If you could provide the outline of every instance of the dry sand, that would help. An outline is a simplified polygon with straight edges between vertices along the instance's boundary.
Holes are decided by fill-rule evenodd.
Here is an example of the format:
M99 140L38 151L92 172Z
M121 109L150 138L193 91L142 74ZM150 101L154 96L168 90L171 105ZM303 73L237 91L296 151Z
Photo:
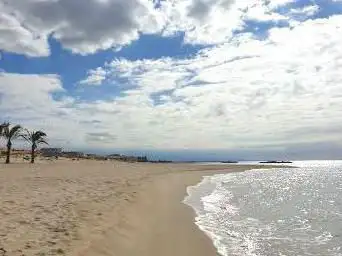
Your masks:
M0 256L63 255L98 256L103 255L126 256L216 256L216 251L208 237L198 229L194 222L194 214L191 208L181 203L186 193L186 187L198 183L202 176L222 172L223 165L210 166L189 164L142 164L90 160L74 161L59 160L54 162L42 162L37 164L17 163L9 165L0 164ZM223 172L246 170L253 166L232 166Z

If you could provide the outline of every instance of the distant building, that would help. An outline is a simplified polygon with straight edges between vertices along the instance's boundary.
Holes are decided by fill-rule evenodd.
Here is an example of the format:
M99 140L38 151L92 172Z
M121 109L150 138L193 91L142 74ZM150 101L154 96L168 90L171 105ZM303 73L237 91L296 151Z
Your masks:
M129 162L148 162L148 160L146 156L129 156L117 154L111 154L113 155L109 155L105 158L112 160L122 161Z
M124 160L125 158L126 157L119 154L110 154L112 155L107 155L107 158L111 160Z
M43 157L56 157L61 156L62 150L62 148L44 148L40 149L40 152Z
M68 158L81 158L85 157L85 154L82 152L77 152L71 151L69 152L62 152L61 156Z

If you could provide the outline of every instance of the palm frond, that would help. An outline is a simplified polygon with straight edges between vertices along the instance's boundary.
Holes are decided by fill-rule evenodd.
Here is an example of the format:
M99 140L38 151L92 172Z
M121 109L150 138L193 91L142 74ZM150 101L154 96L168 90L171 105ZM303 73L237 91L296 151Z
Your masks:
M0 126L4 128L9 126L10 124L7 122L3 122Z
M44 132L39 130L40 131L36 131L35 134L39 135L40 137L44 137L48 135Z
M48 135L44 132L39 130L40 131L34 131L30 132L29 130L25 129L25 134L22 134L21 137L25 139L25 140L33 145L45 144L48 145L48 144L45 139L45 137Z
M22 127L20 125L16 125L10 129L9 130L7 134L8 136L6 137L11 138L17 138L21 135L20 132L22 131Z
M31 142L32 141L31 137L32 139L32 135L31 132L27 129L25 129L25 133L20 136L21 137L27 141L27 142Z
M36 141L39 140L39 139L47 136L46 133L45 133L41 131L36 131L32 133L32 141Z
M0 136L5 136L6 128L10 127L9 126L9 123L7 122L5 122L1 124L0 127Z
M2 123L0 126L0 136L2 136L4 127Z
M36 143L37 145L42 144L50 145L47 143L49 142L47 142L43 139L42 138L36 141Z

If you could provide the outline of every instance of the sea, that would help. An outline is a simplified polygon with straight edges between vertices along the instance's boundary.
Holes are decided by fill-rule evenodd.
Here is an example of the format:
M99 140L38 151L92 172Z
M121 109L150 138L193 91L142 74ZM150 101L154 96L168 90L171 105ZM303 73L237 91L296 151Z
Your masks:
M290 164L299 168L262 169L203 177L202 181L196 186L188 187L188 195L183 202L193 207L197 216L195 221L199 228L211 238L218 251L218 255L227 256L291 256L304 255L327 256L342 256L342 161L300 161Z

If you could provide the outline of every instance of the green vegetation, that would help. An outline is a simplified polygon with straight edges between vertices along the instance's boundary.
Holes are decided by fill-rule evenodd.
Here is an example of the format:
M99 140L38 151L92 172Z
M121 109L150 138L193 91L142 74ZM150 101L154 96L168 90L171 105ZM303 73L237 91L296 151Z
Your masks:
M7 148L6 159L5 163L7 164L10 163L10 159L12 144L12 140L17 139L19 136L20 138L20 133L22 129L23 128L19 125L16 125L12 127L11 127L9 123L3 123L2 126L2 135L7 141L7 145L6 143Z
M31 163L34 163L35 157L35 152L39 144L47 144L46 140L45 140L47 135L44 132L40 131L33 131L31 132L26 129L24 131L22 127L23 126L17 125L12 126L10 123L6 122L1 124L0 125L0 137L5 139L6 143L7 150L6 153L6 158L5 163L8 164L10 163L11 152L13 143L13 141L20 138L24 138L26 141L30 143L31 147Z
M35 151L40 144L44 144L48 145L49 144L45 141L46 135L47 134L41 131L34 131L30 132L30 131L26 129L26 134L23 134L22 136L25 140L31 144L31 163L34 163L35 159Z

